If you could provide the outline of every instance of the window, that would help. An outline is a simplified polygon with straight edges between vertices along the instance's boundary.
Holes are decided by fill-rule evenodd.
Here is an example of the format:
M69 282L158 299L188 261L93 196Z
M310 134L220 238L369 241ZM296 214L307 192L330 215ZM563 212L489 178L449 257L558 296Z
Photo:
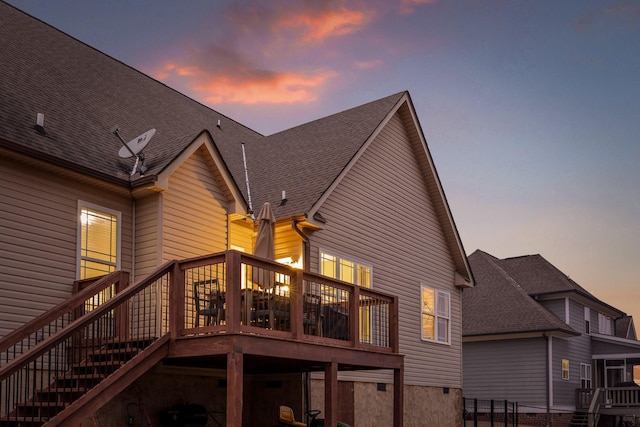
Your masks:
M581 363L580 366L581 388L588 389L592 388L592 375L591 366L592 365L588 364Z
M562 380L569 380L569 360L565 359L562 359Z
M584 307L584 314L585 328L585 332L586 334L590 334L591 330L590 325L590 308L588 307Z
M371 288L371 279L372 267L320 250L320 274L366 288ZM359 330L360 340L364 342L371 342L371 313L370 308L364 307L360 307L360 325Z
M366 288L371 288L371 267L357 262L321 251L320 256L320 274L340 280Z
M79 201L78 264L78 279L85 279L110 273L120 268L120 213L84 203Z
M432 341L443 343L450 344L450 293L434 289L425 285L421 285L421 329L422 339Z
M607 335L612 335L613 333L612 323L613 323L611 318L601 313L598 313L598 331L600 334Z

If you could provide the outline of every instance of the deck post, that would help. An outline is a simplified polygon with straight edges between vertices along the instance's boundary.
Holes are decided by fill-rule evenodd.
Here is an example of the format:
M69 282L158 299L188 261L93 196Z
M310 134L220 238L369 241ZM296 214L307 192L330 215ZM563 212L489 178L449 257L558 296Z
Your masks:
M403 409L404 375L404 371L404 368L394 369L394 386L393 409L393 427L403 427L403 415L404 407Z
M350 297L349 302L349 338L353 346L356 347L360 346L360 300L360 287L355 285L352 288L353 291Z
M184 327L184 300L185 296L184 283L184 273L179 263L174 263L170 277L169 290L169 330L172 341L173 340L180 336Z
M226 268L226 307L225 314L227 331L231 333L238 332L240 328L242 314L241 293L240 287L241 285L241 265L242 261L240 252L228 251L225 256ZM245 306L245 315L248 308Z
M325 364L325 413L324 426L333 426L337 425L338 419L337 415L338 401L338 381L337 377L338 373L338 363L334 361Z
M302 340L304 331L303 320L303 296L304 290L302 273L299 274L294 270L291 275L291 290L290 294L291 298L290 314L291 320L290 325L293 336L298 340Z
M243 353L233 349L227 356L227 389L226 416L227 426L239 427L243 425L242 421L243 407L243 380L244 376L243 357Z

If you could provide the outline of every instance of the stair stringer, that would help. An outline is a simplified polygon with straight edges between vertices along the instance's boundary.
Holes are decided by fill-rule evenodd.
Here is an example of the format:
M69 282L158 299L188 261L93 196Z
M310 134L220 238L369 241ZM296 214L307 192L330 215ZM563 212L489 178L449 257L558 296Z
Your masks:
M166 334L154 342L126 363L116 371L47 422L43 426L52 427L66 425L78 425L93 414L135 381L169 354L170 335Z

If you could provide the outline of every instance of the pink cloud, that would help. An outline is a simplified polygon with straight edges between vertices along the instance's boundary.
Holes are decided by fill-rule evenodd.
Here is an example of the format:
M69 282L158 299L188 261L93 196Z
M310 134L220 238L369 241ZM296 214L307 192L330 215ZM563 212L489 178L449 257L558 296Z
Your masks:
M386 14L397 13L397 7L385 1L336 0L325 2L310 0L284 0L273 2L248 0L232 3L214 18L214 23L190 42L191 47L185 46L168 50L173 56L166 58L151 72L153 76L171 86L185 88L198 99L211 103L266 104L287 104L312 102L338 74L337 70L366 70L381 66L383 61L360 58L358 52L368 52L367 46L372 44L372 35L361 37L376 20L383 19ZM404 7L411 8L437 0L403 0ZM404 43L392 43L394 52ZM335 64L335 70L327 68L328 63ZM354 43L362 44L362 48L353 48ZM215 38L215 43L207 42L207 38ZM378 46L389 42L377 41Z
M316 11L305 11L284 15L275 25L276 32L281 28L299 28L302 32L301 42L320 42L330 37L337 37L346 35L357 31L370 22L371 16L363 11L351 10L345 7L341 7L336 9L331 9Z
M185 59L168 62L151 74L157 79L180 86L185 86L197 94L198 98L207 102L217 103L264 104L286 104L311 102L317 99L316 92L330 79L336 75L332 70L321 69L301 72L292 71L280 72L263 69L232 50L214 46L204 50L191 50Z

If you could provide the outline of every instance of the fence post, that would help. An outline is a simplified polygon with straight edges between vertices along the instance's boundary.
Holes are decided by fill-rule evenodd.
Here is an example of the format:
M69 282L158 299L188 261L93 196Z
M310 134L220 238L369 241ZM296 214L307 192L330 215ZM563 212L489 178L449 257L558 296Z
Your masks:
M492 398L490 401L490 421L491 427L494 427L494 401Z
M474 418L473 416L474 423L474 427L478 427L478 402L476 397L474 400Z
M465 426L466 424L466 400L467 400L463 395L463 401L462 414L462 418L463 422L462 425Z
M508 427L508 401L506 400L504 400L504 426L507 427Z

